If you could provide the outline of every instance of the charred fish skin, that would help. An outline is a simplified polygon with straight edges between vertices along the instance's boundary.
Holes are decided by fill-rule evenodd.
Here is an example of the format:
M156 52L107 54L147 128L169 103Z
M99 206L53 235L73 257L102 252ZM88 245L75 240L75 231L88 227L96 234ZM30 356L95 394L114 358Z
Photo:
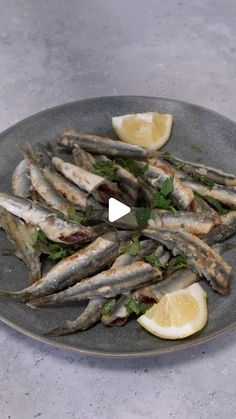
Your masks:
M234 174L226 173L219 169L212 167L204 165L204 164L187 161L181 159L168 153L164 153L163 158L172 164L176 167L177 166L180 170L189 175L198 176L200 181L202 177L206 177L216 183L227 186L236 186L236 177Z
M102 298L91 299L88 304L84 311L74 320L69 320L60 326L58 326L44 333L45 336L55 337L60 336L71 334L80 331L86 330L98 322L101 318L101 310L104 303L106 299Z
M0 207L0 223L3 227L10 241L15 245L17 250L16 254L19 258L23 260L29 270L29 275L30 283L33 283L39 280L41 276L41 272L40 253L33 247L32 234L33 230L31 226L26 224L22 221L13 216L12 214Z
M78 145L87 151L93 154L102 154L108 156L118 157L122 157L141 160L146 160L149 156L151 157L154 153L141 147L130 144L125 143L121 141L115 140L105 137L94 135L85 134L79 133L74 130L67 130L58 141L59 146L67 147L72 149Z
M57 294L49 295L37 300L30 301L30 306L35 307L40 305L80 301L97 297L103 297L108 298L129 292L145 284L152 282L154 279L157 280L162 278L162 274L160 270L151 266L150 264L140 261L136 261L127 266L122 266L118 268L111 268L85 280Z
M183 184L181 179L174 177L173 187L173 191L171 192L171 196L173 200L177 206L180 210L185 210L190 209L192 203L194 199L194 195L191 189L188 185ZM154 188L158 188L162 185L164 181L170 177L164 170L155 166L148 165L148 167L145 171L143 175L144 179ZM145 163L141 162L136 162L141 168L144 167Z
M50 240L61 243L72 244L91 240L99 234L99 231L95 231L95 228L87 227L77 223L59 217L58 214L43 207L37 204L33 204L32 202L19 197L16 197L0 192L0 206L14 215L22 219L27 223L31 224L31 225L40 227L41 229Z
M147 287L142 288L137 291L137 299L142 301L149 300L153 300L158 303L162 297L167 293L170 293L182 289L186 288L194 283L199 281L200 279L199 275L191 269L186 268L182 268L176 271L171 274L161 282Z
M30 197L31 193L30 167L29 164L26 159L23 159L17 166L14 171L12 175L12 190L14 195L19 197L26 198Z
M54 167L68 179L74 183L80 188L88 193L93 195L96 200L102 204L107 204L110 197L119 197L119 191L116 183L108 181L102 177L88 171L80 167L70 163L66 162L61 159L57 157L52 157L52 163Z
M92 275L104 266L113 261L122 249L122 243L127 241L132 234L129 232L118 232L116 233L107 233L97 239L86 247L82 249L70 256L62 260L58 263L36 283L19 291L0 291L0 295L4 295L19 299L19 300L28 301L34 298L42 297L51 293L59 291L63 288L74 284L87 276ZM58 296L60 293L54 295Z
M66 200L83 211L85 211L87 205L88 199L88 194L86 193L71 182L52 168L47 166L45 166L43 170L44 175L47 180L51 183L56 190L66 198Z
M149 230L144 230L143 233L146 237L152 238L163 244L172 251L174 255L179 254L186 257L189 264L191 266L198 272L200 276L204 276L210 283L213 289L222 294L226 294L229 293L230 279L232 268L225 262L223 258L201 239L189 233L177 230L170 231L159 228L161 229Z
M183 179L182 182L187 186L193 190L193 191L198 193L202 196L210 196L219 201L225 205L231 208L236 208L236 189L216 184L210 189L206 186L205 186L198 182L188 179Z
M220 216L221 223L220 225L215 227L204 239L209 245L212 245L216 243L220 243L236 234L236 211L231 211L226 214Z

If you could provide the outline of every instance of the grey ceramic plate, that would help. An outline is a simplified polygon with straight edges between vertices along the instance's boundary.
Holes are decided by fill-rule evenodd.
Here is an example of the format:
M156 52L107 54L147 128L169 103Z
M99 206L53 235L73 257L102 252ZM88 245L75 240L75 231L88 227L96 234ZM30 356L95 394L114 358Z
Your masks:
M1 190L10 192L10 179L12 171L21 158L20 153L21 146L27 141L34 145L38 142L44 143L48 141L55 142L58 135L68 128L74 128L84 132L112 136L111 116L154 110L174 114L174 127L172 135L166 149L186 159L197 160L234 172L236 155L236 124L215 112L187 103L167 99L144 97L126 97L109 97L84 100L71 103L47 110L31 117L17 124L0 135L0 154ZM59 308L43 308L36 310L31 310L18 302L7 298L0 298L0 319L4 322L22 332L35 338L55 345L72 349L88 354L119 357L142 356L165 353L196 345L233 328L236 324L236 278L233 277L231 295L223 297L213 292L208 284L202 283L209 295L209 321L207 326L199 333L185 340L175 341L162 340L154 337L137 327L136 321L132 320L123 327L119 328L106 328L99 324L87 331L64 337L50 339L46 339L42 336L43 332L67 319L76 318L83 305ZM21 289L26 283L26 272L22 263L15 258L7 257L0 257L1 268L0 289ZM233 266L235 257L232 252L227 255L227 259ZM3 233L0 233L1 246L7 246Z

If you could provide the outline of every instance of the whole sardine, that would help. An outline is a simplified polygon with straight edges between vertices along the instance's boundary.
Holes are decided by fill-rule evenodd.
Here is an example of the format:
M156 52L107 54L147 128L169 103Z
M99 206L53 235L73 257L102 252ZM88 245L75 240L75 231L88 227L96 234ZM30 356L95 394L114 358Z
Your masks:
M204 239L209 245L210 245L221 242L227 239L236 234L236 211L231 211L226 214L220 216L221 224L213 229Z
M58 263L36 283L19 291L0 291L0 295L7 295L18 299L27 301L33 298L37 298L58 291L67 286L74 284L84 278L96 272L104 266L113 261L121 250L123 241L129 240L131 233L127 232L119 232L115 233L108 233L96 239L94 242L70 256L62 260ZM54 295L60 295L60 293Z
M80 188L90 194L99 202L103 204L107 204L110 197L119 197L119 193L117 185L118 184L108 181L102 177L95 174L87 171L82 168L70 163L66 162L61 159L57 157L52 157L52 163L54 167L68 179L74 183Z
M204 197L205 196L210 196L224 204L232 208L236 208L236 189L216 184L210 189L206 186L205 186L198 182L192 180L186 179L181 180L184 184L184 185L190 188Z
M30 306L33 307L41 305L79 301L97 297L103 297L108 298L123 294L138 288L144 284L149 283L155 280L161 279L162 275L160 270L151 266L151 265L142 261L135 261L129 265L111 269L104 271L71 287L59 293L46 296L45 297L30 301Z
M14 195L24 198L26 198L30 197L31 191L31 183L29 169L29 165L28 161L24 158L17 166L14 171L12 175L12 190Z
M17 257L23 260L29 270L29 275L30 283L33 283L39 280L41 276L40 252L33 247L32 232L34 231L30 225L26 225L24 222L17 218L7 211L0 207L0 223L4 229L9 239L15 246L17 250Z
M159 228L154 230L147 229L143 231L143 235L156 240L164 245L171 250L174 255L179 254L186 257L188 264L194 268L198 272L200 276L204 276L210 283L213 289L222 294L227 294L229 291L229 285L232 268L225 262L221 256L202 240L195 236L189 233L181 231L167 231L169 230Z
M96 298L90 300L87 306L83 312L74 320L69 320L60 326L58 326L44 333L44 335L49 336L56 336L67 335L78 331L82 331L86 330L92 326L100 320L101 316L101 310L103 305L105 301L105 298L100 297Z
M173 189L170 194L173 200L178 208L184 210L190 209L192 203L194 199L194 195L191 188L187 185L182 183L182 180L178 179L179 178L174 177L173 185ZM154 188L158 188L162 185L164 181L170 177L164 170L155 166L148 165L148 167L145 171L143 175L144 179ZM136 162L141 168L145 166L145 163L141 162Z
M226 173L219 169L202 164L183 160L171 154L167 153L163 153L162 157L180 170L187 174L197 176L200 181L202 177L207 178L213 181L213 182L227 186L236 186L236 177L234 174Z
M103 154L109 156L116 156L134 159L144 160L148 157L156 154L156 153L138 146L130 144L120 141L113 140L109 138L100 136L79 133L74 130L67 130L58 141L58 145L66 147L73 148L77 145L88 151L92 153L99 154Z
M45 234L52 241L70 244L82 242L91 240L101 234L100 230L103 230L102 226L86 227L80 224L60 218L57 213L55 213L37 204L35 204L22 198L13 196L0 192L0 206L14 215L22 219L26 222L34 226L38 226Z

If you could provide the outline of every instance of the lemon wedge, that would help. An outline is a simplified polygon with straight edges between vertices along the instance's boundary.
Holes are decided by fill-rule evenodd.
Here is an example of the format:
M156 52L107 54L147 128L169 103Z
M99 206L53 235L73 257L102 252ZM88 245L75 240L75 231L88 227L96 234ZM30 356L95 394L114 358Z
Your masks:
M199 331L205 326L208 317L207 310L207 294L198 283L195 283L185 289L166 294L159 302L155 304L143 315L138 318L139 324L151 333L161 338L168 339L181 339L191 335Z
M170 136L171 131L173 122L173 115L169 114L162 114L155 112L149 112L145 113L130 114L121 116L113 117L112 120L112 125L117 135L122 141L143 147L149 149L153 150L157 150L161 148L168 140Z

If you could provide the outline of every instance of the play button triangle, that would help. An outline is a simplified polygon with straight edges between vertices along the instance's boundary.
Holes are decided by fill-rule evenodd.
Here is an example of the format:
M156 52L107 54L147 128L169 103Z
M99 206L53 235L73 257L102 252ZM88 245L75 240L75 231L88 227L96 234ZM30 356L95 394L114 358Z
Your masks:
M124 204L118 200L114 198L110 198L108 204L108 216L109 222L113 222L119 219L127 214L131 212L131 211L130 207Z

